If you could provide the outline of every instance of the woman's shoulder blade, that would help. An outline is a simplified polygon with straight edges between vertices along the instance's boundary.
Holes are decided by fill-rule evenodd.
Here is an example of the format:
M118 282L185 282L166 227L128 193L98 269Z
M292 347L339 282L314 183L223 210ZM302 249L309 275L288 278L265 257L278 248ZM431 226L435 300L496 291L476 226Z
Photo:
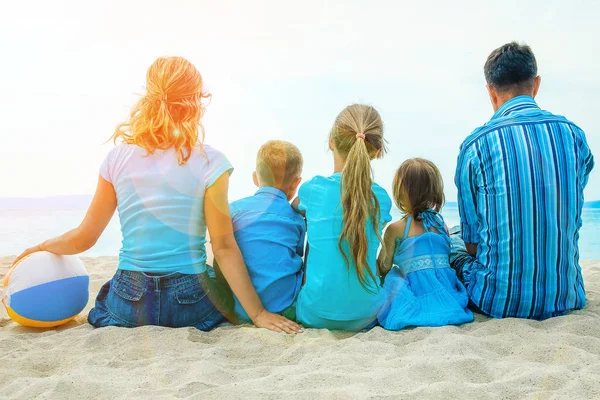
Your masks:
M229 164L229 161L226 155L221 151L207 144L204 144L200 147L199 145L195 150L194 148L193 158L195 162L199 162L205 165L208 161L208 164Z

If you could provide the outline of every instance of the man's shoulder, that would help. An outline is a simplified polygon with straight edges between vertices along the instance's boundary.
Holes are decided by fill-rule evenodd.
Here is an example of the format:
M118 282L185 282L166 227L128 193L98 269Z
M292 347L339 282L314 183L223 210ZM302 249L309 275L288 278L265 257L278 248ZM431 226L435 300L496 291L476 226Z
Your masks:
M479 141L485 139L489 134L493 134L505 128L513 128L518 129L519 126L542 124L558 124L573 129L575 132L583 134L583 130L574 123L561 115L554 114L548 111L540 110L534 114L514 114L490 120L483 125L472 131L463 142L460 147L461 153L467 150L472 146Z

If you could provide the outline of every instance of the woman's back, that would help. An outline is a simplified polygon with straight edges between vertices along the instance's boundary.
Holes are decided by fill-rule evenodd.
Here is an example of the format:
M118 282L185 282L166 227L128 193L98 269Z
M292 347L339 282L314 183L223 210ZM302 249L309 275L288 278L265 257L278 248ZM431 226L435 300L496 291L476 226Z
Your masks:
M157 150L152 154L148 154L146 150L134 144L121 144L110 152L102 165L100 172L103 178L112 183L115 189L123 239L119 264L120 269L164 274L175 272L195 274L206 271L206 256L204 244L206 240L206 224L204 216L204 196L206 188L212 185L223 173L233 169L223 154L207 145L192 151L189 160L180 166L175 149Z

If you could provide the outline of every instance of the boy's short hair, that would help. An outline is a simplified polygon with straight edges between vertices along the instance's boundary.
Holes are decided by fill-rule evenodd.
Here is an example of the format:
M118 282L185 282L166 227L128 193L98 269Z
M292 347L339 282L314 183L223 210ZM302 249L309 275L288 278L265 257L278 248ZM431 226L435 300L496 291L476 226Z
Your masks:
M302 154L296 146L289 142L278 140L271 140L262 145L258 152L256 162L256 172L262 185L275 187L280 189L284 188L291 183L294 178L300 176L303 166L303 161Z

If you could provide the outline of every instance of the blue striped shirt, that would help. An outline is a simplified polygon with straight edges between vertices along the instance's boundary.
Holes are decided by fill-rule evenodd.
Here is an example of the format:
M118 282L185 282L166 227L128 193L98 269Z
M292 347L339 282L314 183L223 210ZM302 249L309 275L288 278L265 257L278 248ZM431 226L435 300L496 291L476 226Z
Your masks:
M541 110L531 96L519 96L508 101L497 111L488 123L474 131L461 145L455 178L461 222L462 239L467 243L478 244L477 253L472 265L463 273L470 299L484 312L494 317L544 318L585 307L586 298L579 260L578 243L584 189L594 162L583 131L567 119Z

